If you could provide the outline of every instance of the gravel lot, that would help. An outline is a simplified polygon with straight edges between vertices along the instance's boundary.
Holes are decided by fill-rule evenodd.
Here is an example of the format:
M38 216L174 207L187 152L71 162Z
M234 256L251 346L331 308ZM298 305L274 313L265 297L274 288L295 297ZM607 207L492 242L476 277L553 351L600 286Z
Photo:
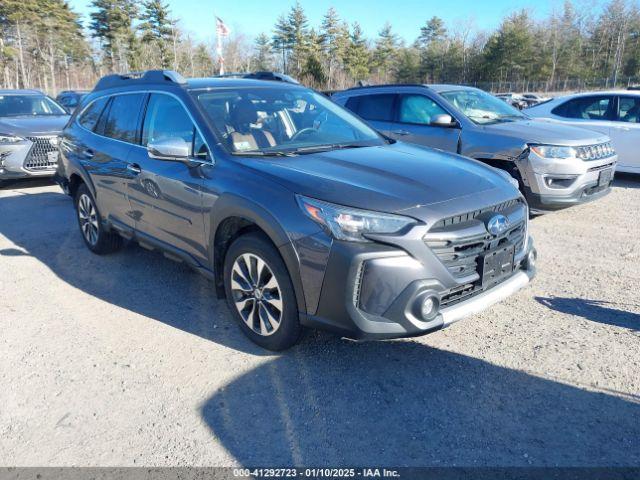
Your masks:
M283 354L268 354L251 344L234 325L224 303L215 299L210 283L186 267L132 244L114 255L97 257L83 246L70 199L48 183L18 182L0 190L0 466L256 465L412 466L435 465L557 465L640 466L640 177L619 177L614 192L600 201L535 219L531 226L540 257L538 277L531 286L491 310L424 338L376 343L356 343L319 333L308 334L301 345Z

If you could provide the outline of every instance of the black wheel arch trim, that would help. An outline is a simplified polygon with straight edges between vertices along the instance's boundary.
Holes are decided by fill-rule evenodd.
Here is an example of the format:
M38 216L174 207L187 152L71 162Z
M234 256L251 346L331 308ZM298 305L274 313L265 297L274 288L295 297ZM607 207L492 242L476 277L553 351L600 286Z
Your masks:
M306 312L306 305L303 286L299 269L299 258L291 240L278 220L268 210L256 203L234 194L225 194L216 200L211 220L211 229L209 238L211 265L211 269L215 271L215 265L218 264L214 247L216 233L220 225L228 218L237 217L254 224L266 234L279 252L284 262L290 276L294 289L299 312Z

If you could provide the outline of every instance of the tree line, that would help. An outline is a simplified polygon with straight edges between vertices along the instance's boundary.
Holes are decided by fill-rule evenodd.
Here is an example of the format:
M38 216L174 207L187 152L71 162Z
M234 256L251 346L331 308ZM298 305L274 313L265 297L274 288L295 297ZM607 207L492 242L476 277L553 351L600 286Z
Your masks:
M516 11L506 16L495 31L478 30L472 21L461 21L449 26L438 15L427 18L410 44L387 22L374 38L367 38L358 22L348 23L334 7L328 10L317 26L311 24L301 4L297 3L277 18L272 30L250 38L241 31L235 31L224 40L223 51L227 71L238 72L261 70L283 71L315 88L331 90L348 87L360 82L434 82L472 84L493 90L556 90L613 87L637 81L640 77L640 6L637 0L610 0L598 8L578 0L566 0L563 5L543 18L536 18L527 10ZM181 27L165 0L92 0L89 20L84 22L65 0L0 0L0 80L5 88L39 88L51 93L64 89L92 86L96 79L107 73L133 71L155 68L172 68L187 76L210 76L218 70L214 45L197 39ZM199 39L214 31L213 14L211 32L200 32Z

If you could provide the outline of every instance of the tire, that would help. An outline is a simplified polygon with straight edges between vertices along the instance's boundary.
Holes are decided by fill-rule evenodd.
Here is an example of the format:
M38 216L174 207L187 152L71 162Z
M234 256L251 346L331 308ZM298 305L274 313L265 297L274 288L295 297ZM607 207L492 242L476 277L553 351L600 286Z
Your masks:
M117 233L108 231L105 226L93 196L85 184L81 184L77 190L74 201L76 209L78 222L81 234L86 246L94 253L99 254L105 254L113 252L119 249L123 243L123 239Z
M257 233L250 233L241 236L232 243L226 254L224 264L224 287L229 308L246 336L256 344L268 350L279 351L289 348L298 342L302 333L302 328L299 322L296 298L288 271L278 251L265 235Z

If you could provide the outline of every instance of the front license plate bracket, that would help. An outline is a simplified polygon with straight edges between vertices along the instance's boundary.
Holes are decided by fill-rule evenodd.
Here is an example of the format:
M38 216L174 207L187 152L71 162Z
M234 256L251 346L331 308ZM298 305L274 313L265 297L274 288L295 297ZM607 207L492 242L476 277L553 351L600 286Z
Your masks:
M513 272L514 264L515 245L511 244L482 254L479 259L479 272L483 288L489 287L498 283Z

